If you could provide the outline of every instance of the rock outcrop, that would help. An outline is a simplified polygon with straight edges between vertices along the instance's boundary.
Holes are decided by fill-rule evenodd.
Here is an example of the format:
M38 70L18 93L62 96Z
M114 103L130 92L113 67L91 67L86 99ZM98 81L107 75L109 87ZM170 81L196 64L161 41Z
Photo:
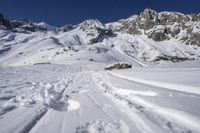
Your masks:
M120 20L117 22L107 24L107 27L112 30L119 32L122 32L134 35L140 35L143 33L148 36L148 38L152 39L155 41L161 41L168 40L172 38L173 38L177 39L183 43L190 45L195 45L200 46L200 14L194 14L186 15L181 13L175 12L163 12L157 13L156 11L149 9L145 9L145 10L138 15L139 16L135 15L130 17L126 19Z
M7 28L8 30L12 28L12 25L10 21L9 22L9 18L8 20L1 12L0 15L0 29L6 30Z

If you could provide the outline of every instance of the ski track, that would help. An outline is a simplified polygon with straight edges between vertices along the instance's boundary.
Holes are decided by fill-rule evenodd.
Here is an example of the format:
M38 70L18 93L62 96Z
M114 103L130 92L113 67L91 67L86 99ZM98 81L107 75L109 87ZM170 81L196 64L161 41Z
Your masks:
M46 108L45 110L39 113L38 112L38 116L37 114L29 123L28 122L22 131L19 132L21 133L26 133L30 132L35 125L39 122L42 117L46 114L47 110Z
M138 97L138 93L133 92L133 93L130 92L130 89L127 94L127 90L125 89L123 94L123 90L120 90L120 88L116 88L109 83L105 79L105 75L104 78L101 74L97 74L98 80L101 80L101 82L98 82L100 88L104 89L106 93L107 93L109 97L113 97L111 98L120 105L121 105L120 108L125 108L125 112L131 114L132 114L131 117L136 119L139 126L141 126L145 125L145 121L139 118L134 117L134 110L138 110L141 114L146 116L146 118L151 119L149 120L154 121L158 124L164 129L169 131L170 132L181 132L179 133L186 132L188 133L193 132L200 132L200 126L199 128L200 119L196 118L196 117L186 113L186 112L181 111L168 108L162 107L158 105L148 102L143 99ZM150 129L150 127L140 127L142 133L143 132L155 132ZM129 94L137 94L134 96L130 96ZM121 78L121 77L117 75L117 76Z
M108 77L113 77L121 79L129 80L136 82L147 85L151 87L162 87L159 85L143 81L136 81L126 77L122 77L118 75L101 71L88 71L82 71L71 73L67 73L67 77L61 76L50 82L44 82L42 81L25 84L27 85L22 84L18 89L16 95L1 95L1 99L5 99L4 107L0 117L3 119L11 122L16 114L23 114L16 117L17 123L7 126L1 121L2 127L0 127L0 132L4 133L25 133L54 132L63 133L67 131L72 132L81 133L86 132L90 133L95 132L113 132L126 133L130 132L143 133L153 133L157 132L168 133L168 132L175 133L196 133L200 132L200 126L199 128L200 119L193 115L183 111L166 107L148 101L143 97L156 97L158 94L155 89L144 91L146 90L133 90L115 87ZM84 113L88 113L87 111L91 111L89 113L96 113L101 116L84 117ZM67 129L66 125L77 123L73 125L73 129ZM88 110L87 108L92 106L93 110ZM81 120L83 117L88 119ZM69 121L69 117L74 119L70 120ZM177 90L177 89L170 88L170 89ZM77 100L81 99L86 101ZM70 117L71 114L74 117Z
M127 80L129 80L139 83L151 86L160 87L165 89L176 90L174 91L179 91L183 92L188 93L199 95L200 95L200 88L196 86L192 86L177 84L169 83L154 81L148 80L132 77L121 75L114 72L109 72L110 75L120 78Z
M27 122L26 122L24 126L17 129L16 128L12 130L12 127L5 132L7 132L10 130L12 132L26 133L31 131L40 121L46 114L47 116L46 112L50 112L47 110L56 110L61 111L65 110L68 111L72 111L78 109L80 106L79 102L73 100L69 98L69 96L65 94L69 85L73 82L73 78L74 76L68 76L72 78L67 79L62 77L55 81L48 83L39 82L37 83L32 83L32 86L26 87L28 86L25 86L18 90L18 95L16 96L8 97L8 101L5 103L3 108L1 112L1 115L5 115L11 111L11 113L21 108L27 108L27 109L33 106L41 105L44 109L41 111L36 113L36 115ZM0 127L0 131L4 132L4 128L2 131Z
M126 107L126 106L122 101L122 99L117 99L114 97L112 96L114 95L109 95L109 96L113 101L113 98L115 102L113 103L117 102L116 106L121 107L119 108L123 108L122 110L127 114L124 114L129 116L129 117L133 122L141 133L153 133L153 129L152 131L149 126L145 124L143 120L133 112L132 111L131 109ZM110 89L106 87L109 87L105 84L104 83L102 80L102 75L100 74L95 74L94 79L94 80L99 87L103 89L104 91L105 89L106 94L109 90Z

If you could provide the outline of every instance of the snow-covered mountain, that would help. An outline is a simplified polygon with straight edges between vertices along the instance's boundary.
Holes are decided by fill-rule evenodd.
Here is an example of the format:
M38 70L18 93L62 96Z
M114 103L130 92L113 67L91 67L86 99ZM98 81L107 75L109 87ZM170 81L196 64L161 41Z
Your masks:
M99 62L111 62L126 61L137 65L153 63L158 63L162 61L168 61L177 62L187 60L198 60L200 57L200 14L185 15L177 12L164 12L158 13L150 9L146 9L138 15L134 15L126 19L119 20L118 22L109 23L104 25L99 20L88 20L76 25L68 25L58 28L49 25L43 22L41 23L34 23L26 20L20 21L13 21L8 19L1 14L0 17L0 61L1 65L20 65L40 63L54 63L63 64L67 60L71 59L80 60L91 60Z
M10 20L0 13L0 133L200 133L200 79L200 37L200 14L189 15L173 12L164 12L158 13L150 9L146 9L138 15L136 15L112 23L104 24L97 20L88 20L76 25L67 25L60 27L51 26L44 22L38 23L25 20ZM114 66L120 68L128 68L130 69L112 70Z

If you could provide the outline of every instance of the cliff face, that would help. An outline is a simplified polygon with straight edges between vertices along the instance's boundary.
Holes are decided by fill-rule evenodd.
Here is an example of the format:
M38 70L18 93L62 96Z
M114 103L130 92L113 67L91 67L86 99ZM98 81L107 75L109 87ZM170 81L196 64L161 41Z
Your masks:
M187 15L175 12L163 12L157 13L156 11L149 9L145 9L145 10L138 15L139 16L135 15L130 17L126 19L120 20L117 22L107 24L107 27L115 31L128 33L134 35L139 35L144 34L148 36L148 38L152 39L155 41L159 41L170 40L168 39L173 38L177 39L183 43L190 45L196 45L200 46L200 14L193 14Z

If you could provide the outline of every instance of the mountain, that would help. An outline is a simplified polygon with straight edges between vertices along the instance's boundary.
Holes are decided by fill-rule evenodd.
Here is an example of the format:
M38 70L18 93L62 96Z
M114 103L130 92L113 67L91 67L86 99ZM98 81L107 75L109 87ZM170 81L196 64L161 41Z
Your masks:
M126 19L122 19L116 22L106 24L102 24L99 20L88 20L76 25L67 25L60 27L51 26L44 22L40 23L36 23L26 20L16 21L10 20L2 14L0 14L0 61L1 65L24 65L42 63L48 63L65 64L67 60L80 60L93 61L105 63L109 63L122 61L129 62L137 66L144 66L168 61L173 62L179 62L187 60L199 60L200 56L200 14L193 14L187 15L176 12L162 12L158 13L155 11L150 9L146 9L138 15L133 15Z
M156 11L149 9L145 9L144 11L139 14L141 15L136 15L132 16L127 19L121 20L119 22L111 23L107 24L107 27L115 31L123 32L128 33L134 35L139 35L144 34L155 41L160 41L169 40L172 38L174 38L185 44L190 45L195 45L200 46L200 23L199 25L200 18L200 14L197 14L185 15L181 13L175 12L165 12L157 13Z
M129 16L131 17L107 24L103 24L98 20L92 19L84 21L76 25L65 25L61 27L54 27L44 22L36 23L25 20L11 20L0 13L0 133L200 133L200 63L199 24L200 26L199 14L187 15L175 12L164 12L158 13L150 9L146 9L138 15Z

